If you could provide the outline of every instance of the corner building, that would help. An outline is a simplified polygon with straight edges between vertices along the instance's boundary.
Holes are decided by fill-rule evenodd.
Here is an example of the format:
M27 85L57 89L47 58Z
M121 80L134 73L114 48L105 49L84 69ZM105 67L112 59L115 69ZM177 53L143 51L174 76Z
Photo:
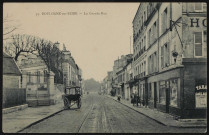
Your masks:
M134 41L134 62L134 77L136 78L138 87L139 94L145 106L149 106L151 108L155 108L161 111L171 114L180 118L206 118L207 100L207 75L207 19L207 7L206 3L174 3L141 3L133 21Z

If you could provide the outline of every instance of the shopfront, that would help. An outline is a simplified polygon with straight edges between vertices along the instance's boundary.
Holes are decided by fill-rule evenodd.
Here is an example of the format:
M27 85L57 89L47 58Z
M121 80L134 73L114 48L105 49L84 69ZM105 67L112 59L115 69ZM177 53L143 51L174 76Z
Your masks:
M180 95L181 93L181 81L182 75L181 73L183 72L182 67L180 67L178 68L172 69L172 70L160 73L153 76L148 77L147 81L148 87L148 91L147 95L148 101L148 106L151 108L156 108L161 111L163 112L172 114L177 115L181 115L181 109L180 111L181 105Z
M184 89L183 93L184 99L182 107L183 107L182 116L184 118L206 118L207 110L207 67L206 62L207 64L207 59L205 58L192 59L188 58L184 58L183 60L184 68L184 86L183 84Z
M157 74L153 76L149 76L147 80L148 86L148 106L151 108L155 108L163 112L168 113L175 116L178 116L183 119L198 118L206 118L207 102L207 75L206 77L207 72L206 59L200 59L196 60L188 59L183 59L184 66L175 68L168 71L162 72ZM143 86L141 85L141 89L143 90Z

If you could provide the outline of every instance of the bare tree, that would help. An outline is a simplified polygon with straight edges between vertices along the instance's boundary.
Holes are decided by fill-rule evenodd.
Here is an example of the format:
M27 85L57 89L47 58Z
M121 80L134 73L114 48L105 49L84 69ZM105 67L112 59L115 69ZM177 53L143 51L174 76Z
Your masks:
M16 35L12 35L11 38L12 38L12 42L9 44L10 48L14 54L14 58L16 62L17 61L20 54L23 52L34 53L32 52L36 51L36 47L35 44L36 38L32 36L28 35L22 35L18 34Z
M24 35L17 34L11 36L11 41L8 46L7 50L11 51L13 54L15 61L17 61L20 54L24 52L31 53L40 57L44 62L46 64L49 71L53 71L55 74L55 82L62 82L62 67L60 70L60 68L62 65L62 51L59 50L55 44L57 44L50 41L37 37L29 35L24 34ZM39 52L37 53L34 52Z
M39 43L37 43L36 47L38 51L39 56L43 59L47 66L49 71L53 71L55 74L55 82L58 83L62 83L62 68L60 71L59 67L61 66L62 62L61 60L62 56L62 52L58 49L56 45L54 44L57 44L50 41L47 41L43 39L41 39Z

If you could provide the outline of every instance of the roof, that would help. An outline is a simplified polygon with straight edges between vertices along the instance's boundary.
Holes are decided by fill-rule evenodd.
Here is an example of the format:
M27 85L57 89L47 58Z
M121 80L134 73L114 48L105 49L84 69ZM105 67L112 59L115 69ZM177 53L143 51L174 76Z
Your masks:
M136 17L141 6L141 3L140 3L137 10L132 22L133 23Z
M11 74L19 76L21 75L21 72L18 67L16 63L13 58L13 57L10 56L4 53L3 54L3 74Z

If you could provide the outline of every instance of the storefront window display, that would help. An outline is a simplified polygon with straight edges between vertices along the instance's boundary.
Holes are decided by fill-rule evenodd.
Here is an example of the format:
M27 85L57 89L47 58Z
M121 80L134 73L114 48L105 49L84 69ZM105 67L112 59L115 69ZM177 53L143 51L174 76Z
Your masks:
M166 88L165 81L160 81L160 88L159 99L159 103L164 104L166 103Z
M177 98L178 84L178 79L174 79L170 80L170 105L173 106L177 106Z

